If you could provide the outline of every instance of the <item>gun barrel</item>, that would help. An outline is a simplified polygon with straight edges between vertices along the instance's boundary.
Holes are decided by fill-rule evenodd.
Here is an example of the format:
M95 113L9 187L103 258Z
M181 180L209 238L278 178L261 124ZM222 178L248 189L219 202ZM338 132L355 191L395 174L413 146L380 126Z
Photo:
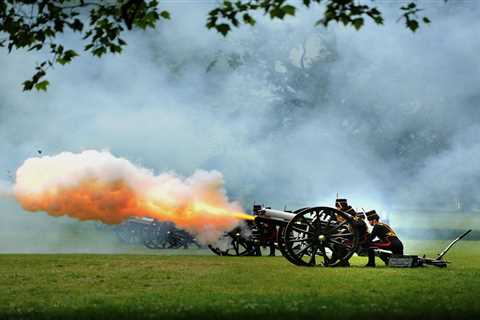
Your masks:
M263 208L257 212L258 217L260 217L264 219L275 220L285 222L289 222L295 215L294 213L277 210L273 209Z

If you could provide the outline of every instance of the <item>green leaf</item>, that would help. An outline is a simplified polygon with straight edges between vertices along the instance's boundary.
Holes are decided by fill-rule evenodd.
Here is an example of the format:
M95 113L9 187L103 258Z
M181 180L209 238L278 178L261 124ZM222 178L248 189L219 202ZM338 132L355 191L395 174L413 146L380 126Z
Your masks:
M231 29L229 25L227 24L220 24L216 26L217 31L223 35L224 36L226 36L230 30Z
M286 5L281 8L283 12L287 15L289 15L294 16L295 14L296 8L294 6L290 5Z
M107 51L107 49L106 48L102 46L102 47L95 48L92 52L93 55L99 57L100 57L106 53Z
M165 19L171 19L171 16L169 12L167 11L162 11L160 14L161 17Z
M79 19L75 19L73 23L69 24L70 28L72 28L72 30L77 31L82 31L83 29L83 24Z
M375 16L373 19L376 24L382 25L384 20L382 16Z
M416 20L407 20L406 24L408 28L414 32L418 29L419 25L418 21Z
M364 23L364 19L362 18L355 18L357 19L353 19L352 22L351 22L355 29L358 30L362 27Z
M270 12L270 18L272 19L277 18L281 20L284 18L285 14L285 13L281 8L277 7L275 8L273 8Z
M49 84L49 81L48 80L44 80L40 82L36 84L35 83L35 88L39 91L47 91L47 88Z
M423 21L425 24L429 24L431 22L429 18L427 17L423 17Z
M58 55L57 60L58 63L62 65L64 65L71 62L74 57L78 56L78 52L77 54L74 50L68 50L64 52L63 55Z
M23 91L30 91L33 87L33 81L29 80L23 82Z
M243 19L246 24L250 24L250 25L254 26L256 22L254 18L253 18L247 13L246 12L243 16Z

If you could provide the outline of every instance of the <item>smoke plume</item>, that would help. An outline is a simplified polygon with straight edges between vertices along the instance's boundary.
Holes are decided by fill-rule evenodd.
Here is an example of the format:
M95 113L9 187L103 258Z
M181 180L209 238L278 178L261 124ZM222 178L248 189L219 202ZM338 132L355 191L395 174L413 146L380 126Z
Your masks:
M191 177L183 178L171 172L156 175L151 171L134 165L126 159L114 157L110 152L90 150L77 153L64 152L59 155L30 158L17 170L14 192L17 200L26 211L44 211L53 216L67 215L80 220L96 220L111 224L117 224L130 217L148 217L166 221L171 221L181 228L188 230L199 236L200 240L204 242L215 241L222 232L229 230L238 222L240 217L249 217L243 214L239 205L229 201L223 188L223 175L217 171L196 171Z

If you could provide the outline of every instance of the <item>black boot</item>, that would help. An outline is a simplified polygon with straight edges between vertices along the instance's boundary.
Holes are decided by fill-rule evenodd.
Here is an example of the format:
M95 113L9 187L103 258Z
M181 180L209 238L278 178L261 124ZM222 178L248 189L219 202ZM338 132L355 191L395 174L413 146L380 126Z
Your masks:
M270 252L269 256L275 256L275 247L273 243L271 246L270 244Z
M375 253L373 249L368 249L368 263L364 266L367 267L376 267L375 262Z
M390 256L389 254L381 253L380 255L379 253L379 258L384 262L387 267L389 262Z
M348 260L344 260L340 262L337 265L337 267L350 267L350 264Z

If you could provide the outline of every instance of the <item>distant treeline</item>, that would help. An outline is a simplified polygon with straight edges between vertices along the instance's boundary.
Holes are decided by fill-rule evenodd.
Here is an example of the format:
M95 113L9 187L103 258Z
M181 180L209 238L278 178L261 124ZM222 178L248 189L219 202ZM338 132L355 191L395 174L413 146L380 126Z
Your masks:
M466 231L468 229L443 229L421 228L399 228L396 230L400 237L401 238L415 240L452 240L454 239ZM474 230L462 240L480 240L480 230Z

